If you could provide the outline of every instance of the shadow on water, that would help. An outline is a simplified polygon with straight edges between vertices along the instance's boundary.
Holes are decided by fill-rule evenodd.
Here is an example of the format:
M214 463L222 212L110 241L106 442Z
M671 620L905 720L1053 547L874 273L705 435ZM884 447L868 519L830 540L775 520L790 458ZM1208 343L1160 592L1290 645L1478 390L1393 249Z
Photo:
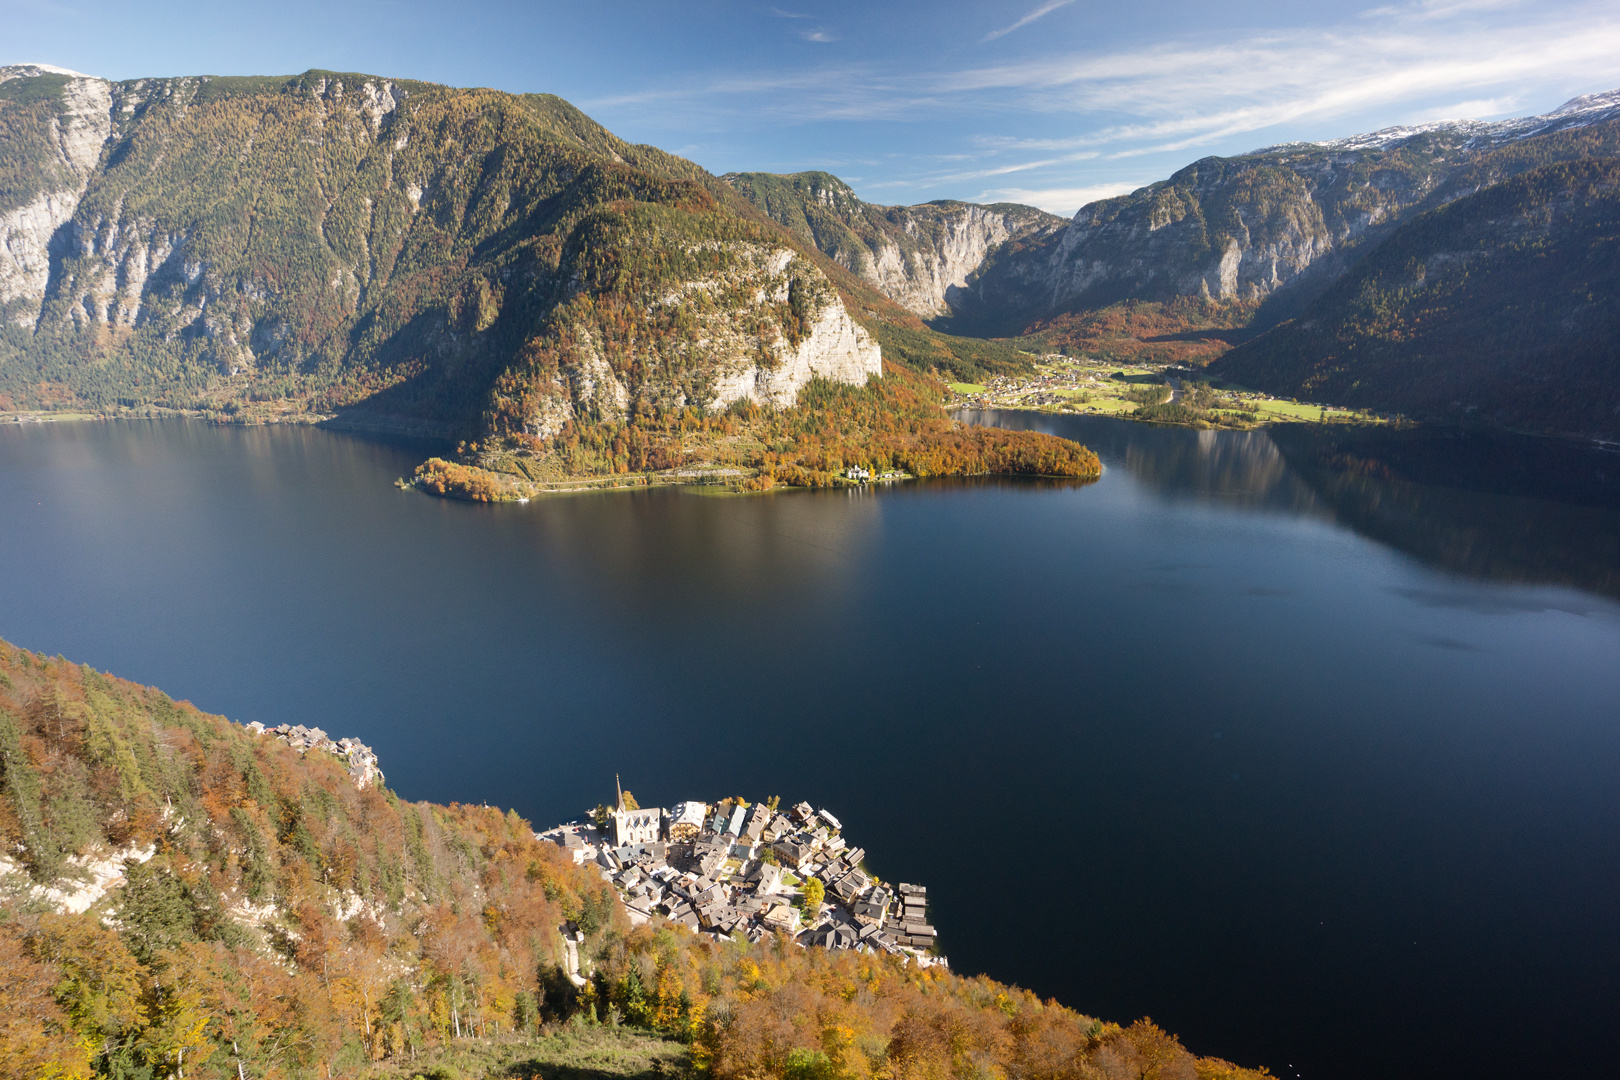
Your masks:
M1607 596L1620 596L1620 453L1587 444L1498 433L1419 428L1400 431L1296 424L1249 432L1197 431L1103 417L1075 417L1019 412L982 411L962 414L969 422L1044 431L1081 441L1098 453L1108 467L1122 469L1137 482L1166 497L1198 499L1324 517L1445 571L1487 581L1570 586Z

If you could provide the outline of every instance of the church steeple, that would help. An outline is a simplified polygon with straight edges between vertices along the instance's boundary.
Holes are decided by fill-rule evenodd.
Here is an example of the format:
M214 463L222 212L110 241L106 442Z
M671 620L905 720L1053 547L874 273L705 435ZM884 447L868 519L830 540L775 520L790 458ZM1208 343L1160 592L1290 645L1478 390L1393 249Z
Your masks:
M619 775L616 772L615 778L617 793L617 804L616 809L622 812L624 809L624 800L622 786Z

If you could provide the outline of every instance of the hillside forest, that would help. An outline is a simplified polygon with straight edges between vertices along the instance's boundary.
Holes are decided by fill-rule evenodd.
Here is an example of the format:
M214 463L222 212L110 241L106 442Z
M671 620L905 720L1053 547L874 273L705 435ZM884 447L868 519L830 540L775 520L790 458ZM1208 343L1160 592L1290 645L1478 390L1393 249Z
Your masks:
M534 834L528 822L493 807L411 803L379 783L359 788L339 760L312 749L304 757L284 742L80 664L0 644L0 832L5 851L0 910L0 1076L52 1078L283 1078L459 1076L468 1061L486 1063L478 1075L541 1075L559 1046L635 1040L649 1074L737 1080L1054 1080L1158 1078L1254 1080L1268 1074L1193 1055L1148 1019L1121 1027L988 978L913 967L894 957L802 948L782 938L724 944L660 922L632 928L611 887ZM582 986L568 978L564 926L579 930ZM96 865L117 868L104 889L89 880Z

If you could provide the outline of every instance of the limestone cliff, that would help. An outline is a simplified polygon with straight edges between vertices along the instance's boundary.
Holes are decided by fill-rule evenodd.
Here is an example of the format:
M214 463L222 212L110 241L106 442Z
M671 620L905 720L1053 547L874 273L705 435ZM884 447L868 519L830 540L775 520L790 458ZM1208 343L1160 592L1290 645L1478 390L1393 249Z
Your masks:
M540 362L516 365L502 380L508 425L526 434L548 440L573 420L625 422L633 406L681 409L693 404L713 412L742 399L778 407L794 405L799 392L814 376L857 386L882 373L881 350L865 329L854 321L824 276L802 256L769 242L740 240L703 246L689 254L710 257L712 274L673 281L653 303L618 315L637 322L643 363L628 362L622 336L606 328L596 305L568 304L560 309L554 336L562 346ZM676 333L658 334L659 327L676 327Z
M1064 230L1038 237L989 261L959 307L975 314L983 328L1015 333L1033 320L1061 312L1098 308L1124 300L1166 300L1182 296L1202 296L1217 300L1259 302L1299 285L1323 288L1398 223L1510 175L1513 169L1481 169L1484 161L1501 161L1512 147L1533 144L1544 148L1563 133L1584 130L1613 132L1620 123L1620 92L1578 98L1552 113L1491 124L1467 121L1399 128L1323 143L1287 144L1236 157L1200 159L1163 181L1127 195L1083 206Z
M0 66L0 107L12 117L7 166L0 190L0 304L17 324L30 325L37 319L49 279L51 238L71 219L100 159L103 146L111 130L111 85L105 81L46 65Z
M619 140L561 100L322 71L286 78L171 78L114 83L42 67L0 70L0 244L0 409L57 401L98 408L151 404L218 411L347 412L361 426L471 435L516 407L527 427L546 431L572 418L621 419L639 402L722 407L739 397L788 405L812 375L859 383L880 370L877 346L852 320L822 270L778 230L745 214L741 198L690 162Z
M865 203L841 180L822 171L792 174L734 173L721 177L777 221L874 285L902 307L924 318L947 316L986 258L1008 241L1055 232L1063 226L1063 219L1031 207L1015 204L982 205L946 200L911 206L881 206Z

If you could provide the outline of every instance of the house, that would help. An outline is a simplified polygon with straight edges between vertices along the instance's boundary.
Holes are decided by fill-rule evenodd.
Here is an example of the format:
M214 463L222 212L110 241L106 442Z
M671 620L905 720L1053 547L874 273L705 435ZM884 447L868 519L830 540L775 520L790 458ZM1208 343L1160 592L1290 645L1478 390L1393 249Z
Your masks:
M682 841L690 841L702 830L704 818L708 806L702 802L688 801L676 805L670 812L668 832L671 840Z
M743 833L750 841L759 841L768 823L771 813L763 804L755 804L749 814Z
M616 810L610 815L614 847L652 843L660 839L663 817L662 808L642 808L634 810Z
M741 834L747 811L745 807L738 805L732 811L724 830L728 835L737 836Z
M838 878L832 885L831 890L839 899L847 904L866 891L870 883L864 874L858 871L851 871Z
M750 876L756 883L756 892L761 895L773 894L779 891L782 881L782 868L778 865L761 863Z
M790 934L794 933L798 928L800 920L800 912L789 904L777 904L766 912L762 918L763 925L773 931Z
M774 834L771 839L778 839L793 832L794 826L792 820L785 815L779 813L773 817L766 831Z
M814 812L811 806L806 802L802 802L792 807L792 815L794 819L801 824L809 822L814 816Z
M814 849L807 844L790 839L786 840L778 840L771 849L776 852L783 863L797 870L803 869L806 865L810 863L814 855Z

